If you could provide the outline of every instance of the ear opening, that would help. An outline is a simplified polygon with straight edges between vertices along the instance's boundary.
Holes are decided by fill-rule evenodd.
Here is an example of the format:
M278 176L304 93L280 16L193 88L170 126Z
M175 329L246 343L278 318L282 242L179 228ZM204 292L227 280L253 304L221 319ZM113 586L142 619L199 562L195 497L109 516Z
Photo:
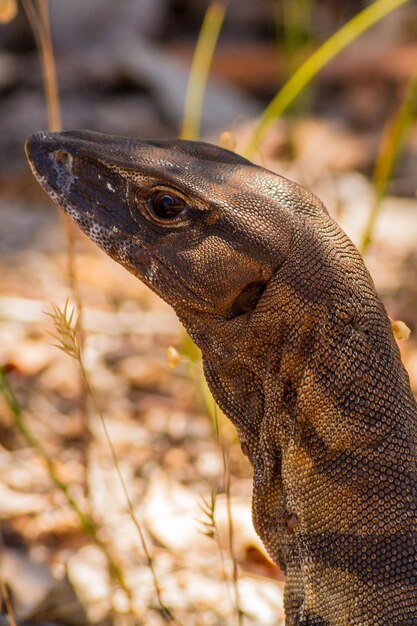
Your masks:
M233 302L231 308L231 317L236 317L253 310L256 306L266 287L267 283L258 281L247 284Z

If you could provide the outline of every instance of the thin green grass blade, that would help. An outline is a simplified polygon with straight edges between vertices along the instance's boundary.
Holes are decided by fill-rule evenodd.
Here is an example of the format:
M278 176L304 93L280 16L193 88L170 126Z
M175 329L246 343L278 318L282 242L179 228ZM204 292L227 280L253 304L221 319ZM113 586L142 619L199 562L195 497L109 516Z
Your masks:
M0 393L6 402L16 426L28 444L33 447L44 461L48 470L50 477L56 486L65 496L68 503L77 515L86 534L94 537L96 531L94 523L90 517L85 513L81 509L75 500L66 484L59 478L55 463L48 454L38 439L32 433L28 427L24 418L22 409L10 385L6 374L3 368L0 368Z
M252 157L272 123L285 111L307 84L309 84L322 68L326 66L332 59L368 29L394 10L405 4L411 0L377 0L346 23L312 54L283 86L262 114L250 139L242 153L247 157Z
M223 23L227 5L220 0L216 0L209 5L205 15L196 46L192 62L188 83L185 101L183 125L180 135L181 139L199 139L201 119L205 88L210 67L220 31Z
M404 147L408 133L417 113L417 70L414 75L398 108L390 122L386 127L381 139L379 151L374 171L373 179L375 194L374 199L362 237L359 247L361 254L365 254L371 241L377 219L379 215L382 201L385 195L399 157Z
M284 28L283 35L283 41L287 66L288 78L296 70L298 65L307 57L306 48L308 47L310 52L313 43L311 39L311 24L314 7L313 0L284 0L281 4L282 23Z

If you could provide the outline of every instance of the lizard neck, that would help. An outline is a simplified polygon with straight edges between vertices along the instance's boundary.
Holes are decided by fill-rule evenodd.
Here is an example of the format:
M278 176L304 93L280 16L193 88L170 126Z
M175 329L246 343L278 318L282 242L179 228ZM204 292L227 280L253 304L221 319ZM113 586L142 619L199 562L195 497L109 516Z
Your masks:
M240 438L258 449L264 421L271 415L275 425L274 441L279 448L287 448L293 440L311 439L311 428L323 444L333 449L351 448L371 445L397 428L399 423L388 418L391 408L385 407L385 417L361 432L360 423L367 420L369 409L369 392L374 389L375 397L384 393L384 377L375 376L375 371L396 370L398 389L408 394L413 405L407 375L400 362L399 352L393 337L388 317L376 294L372 280L362 263L356 271L354 280L350 278L352 257L359 254L345 235L339 237L338 246L319 244L304 222L302 230L295 229L294 251L271 279L255 310L231 320L211 317L182 320L202 350L205 373L213 395L221 408L234 422ZM302 279L304 270L310 271L315 267L317 279L312 285ZM349 405L349 394L354 392L356 405ZM255 448L251 456L255 458L257 453Z

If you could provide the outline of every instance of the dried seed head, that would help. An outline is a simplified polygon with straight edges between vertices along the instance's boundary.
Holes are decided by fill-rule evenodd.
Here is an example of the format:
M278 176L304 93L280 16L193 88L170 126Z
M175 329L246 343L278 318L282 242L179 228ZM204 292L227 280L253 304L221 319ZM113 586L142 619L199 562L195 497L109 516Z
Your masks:
M391 320L391 327L393 331L394 335L397 340L407 340L411 333L410 329L403 321L399 320Z
M175 369L179 364L181 360L181 358L179 352L173 346L169 346L166 350L166 353L165 353L167 365L171 368Z

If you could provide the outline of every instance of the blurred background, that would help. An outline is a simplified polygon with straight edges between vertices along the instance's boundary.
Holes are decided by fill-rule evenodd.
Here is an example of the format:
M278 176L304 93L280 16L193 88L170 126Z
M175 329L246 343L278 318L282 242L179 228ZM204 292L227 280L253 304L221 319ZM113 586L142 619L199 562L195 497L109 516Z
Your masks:
M358 0L236 0L210 4L208 0L33 0L0 0L0 366L0 514L1 530L0 589L3 604L0 624L90 624L282 625L283 574L269 560L253 530L250 515L251 471L230 423L215 409L202 378L198 352L187 338L172 310L63 220L32 177L24 156L25 137L50 125L43 75L52 73L55 60L63 127L150 138L186 136L200 138L246 154L252 140L251 159L310 188L322 199L363 253L391 319L403 321L413 333L399 347L417 393L417 116L417 3L411 0L386 15L338 54L334 53L278 119L271 119L265 133L254 135L259 117L284 85L324 42L372 3ZM201 59L211 71L202 89L201 125L187 126L187 116L200 118ZM99 413L104 417L130 500L126 499ZM45 38L48 7L54 55L45 62ZM76 332L69 311L82 306L82 320ZM83 347L75 359L67 342ZM201 45L200 65L194 60L197 42ZM87 379L79 372L81 359Z

